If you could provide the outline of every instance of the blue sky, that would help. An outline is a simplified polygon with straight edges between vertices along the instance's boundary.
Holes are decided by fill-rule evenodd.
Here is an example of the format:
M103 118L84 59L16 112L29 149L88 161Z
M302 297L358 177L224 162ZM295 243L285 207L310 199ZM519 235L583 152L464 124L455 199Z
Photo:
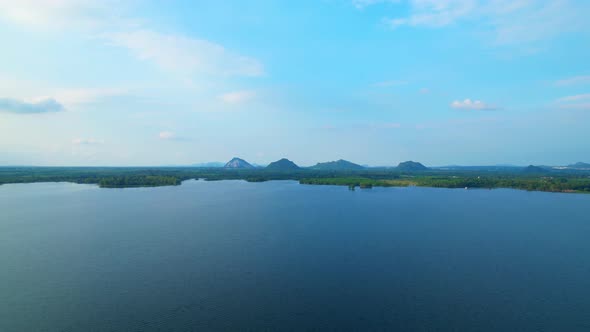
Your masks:
M286 156L302 166L343 158L362 164L393 165L405 160L418 160L428 165L539 164L561 165L590 159L590 1L497 0L407 0L225 1L0 0L0 165L164 165L224 161L236 156L261 165Z

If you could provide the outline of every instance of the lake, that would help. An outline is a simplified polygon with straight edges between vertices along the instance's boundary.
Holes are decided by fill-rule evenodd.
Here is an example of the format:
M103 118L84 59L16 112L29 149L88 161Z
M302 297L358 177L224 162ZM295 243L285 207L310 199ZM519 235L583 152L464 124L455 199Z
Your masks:
M346 187L301 185L292 181L249 183L242 181L192 181L173 187L118 189L101 189L95 186L61 183L13 184L0 186L0 332L47 331L345 331L590 331L590 195L517 191L416 188L378 188L350 191Z

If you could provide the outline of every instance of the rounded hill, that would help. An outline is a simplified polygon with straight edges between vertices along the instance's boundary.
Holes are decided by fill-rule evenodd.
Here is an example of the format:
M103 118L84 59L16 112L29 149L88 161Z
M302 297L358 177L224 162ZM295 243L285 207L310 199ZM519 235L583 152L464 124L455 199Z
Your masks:
M310 168L317 170L362 170L366 168L362 166L345 160L339 159L341 160L333 161L329 162L319 163L312 167Z
M418 162L410 161L405 161L407 162L402 162L397 166L396 170L403 171L421 171L428 170L428 168L422 164Z
M266 169L271 170L297 170L301 168L298 166L293 162L285 158L283 158L279 160L271 163L266 167Z

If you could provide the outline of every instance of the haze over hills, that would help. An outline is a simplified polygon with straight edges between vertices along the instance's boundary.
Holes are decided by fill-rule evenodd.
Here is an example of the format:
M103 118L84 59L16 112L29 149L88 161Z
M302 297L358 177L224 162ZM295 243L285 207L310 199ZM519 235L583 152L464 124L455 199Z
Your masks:
M190 166L194 167L207 168L217 168L224 167L225 163L221 162L207 162L203 163L198 163L190 165Z
M251 169L255 168L255 167L246 161L240 158L234 157L228 162L224 165L224 168L241 169Z
M542 167L531 165L529 165L522 170L523 173L536 174L540 174L549 172L551 171L547 169Z
M590 169L590 163L578 162L574 164L572 164L567 166L568 168L577 169Z
M590 170L590 163L578 162L564 166L534 165L522 166L507 164L503 165L477 166L468 166L454 165L426 167L421 162L410 161L400 162L396 167L386 166L379 166L361 165L342 159L336 161L320 162L313 166L300 167L292 161L286 158L283 158L267 165L261 165L250 163L243 159L235 157L226 163L218 162L213 162L195 163L187 167L206 168L219 168L248 169L257 168L273 170L300 170L304 169L319 170L347 170L352 171L356 170L377 169L390 169L407 172L434 170L478 171L501 172L511 171L516 172L521 171L525 173L544 173L559 170L565 171L569 170L573 172Z
M320 170L362 170L366 168L362 166L342 159L340 159L340 160L328 162L319 163L314 166L310 167L311 169Z
M266 169L273 170L297 170L301 168L298 166L293 162L285 158L283 158L279 160L271 163L266 167Z

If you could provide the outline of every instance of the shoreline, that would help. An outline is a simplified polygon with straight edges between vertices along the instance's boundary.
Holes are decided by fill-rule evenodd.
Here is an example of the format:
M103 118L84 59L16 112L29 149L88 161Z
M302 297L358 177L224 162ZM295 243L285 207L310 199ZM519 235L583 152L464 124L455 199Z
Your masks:
M188 181L202 181L206 182L225 181L242 181L248 183L257 183L281 181L287 181L296 183L300 185L317 186L325 186L348 187L349 190L354 191L357 189L366 190L374 188L405 188L414 187L421 188L442 189L465 190L494 190L499 189L549 193L562 194L590 194L590 191L562 190L563 191L547 190L532 190L515 187L496 186L494 187L467 187L445 186L425 185L414 183L398 183L400 184L389 183L387 179L383 182L377 181L369 183L358 183L340 182L341 178L315 179L320 181L312 181L308 182L309 179L298 180L292 179L272 179L260 181L250 181L247 179L218 179L196 178L183 179L176 184L142 185L103 186L98 183L93 183L70 181L66 180L62 181L41 181L19 182L6 182L0 183L0 188L4 185L49 184L67 184L90 185L99 189L134 189L147 188L176 187L181 186Z

